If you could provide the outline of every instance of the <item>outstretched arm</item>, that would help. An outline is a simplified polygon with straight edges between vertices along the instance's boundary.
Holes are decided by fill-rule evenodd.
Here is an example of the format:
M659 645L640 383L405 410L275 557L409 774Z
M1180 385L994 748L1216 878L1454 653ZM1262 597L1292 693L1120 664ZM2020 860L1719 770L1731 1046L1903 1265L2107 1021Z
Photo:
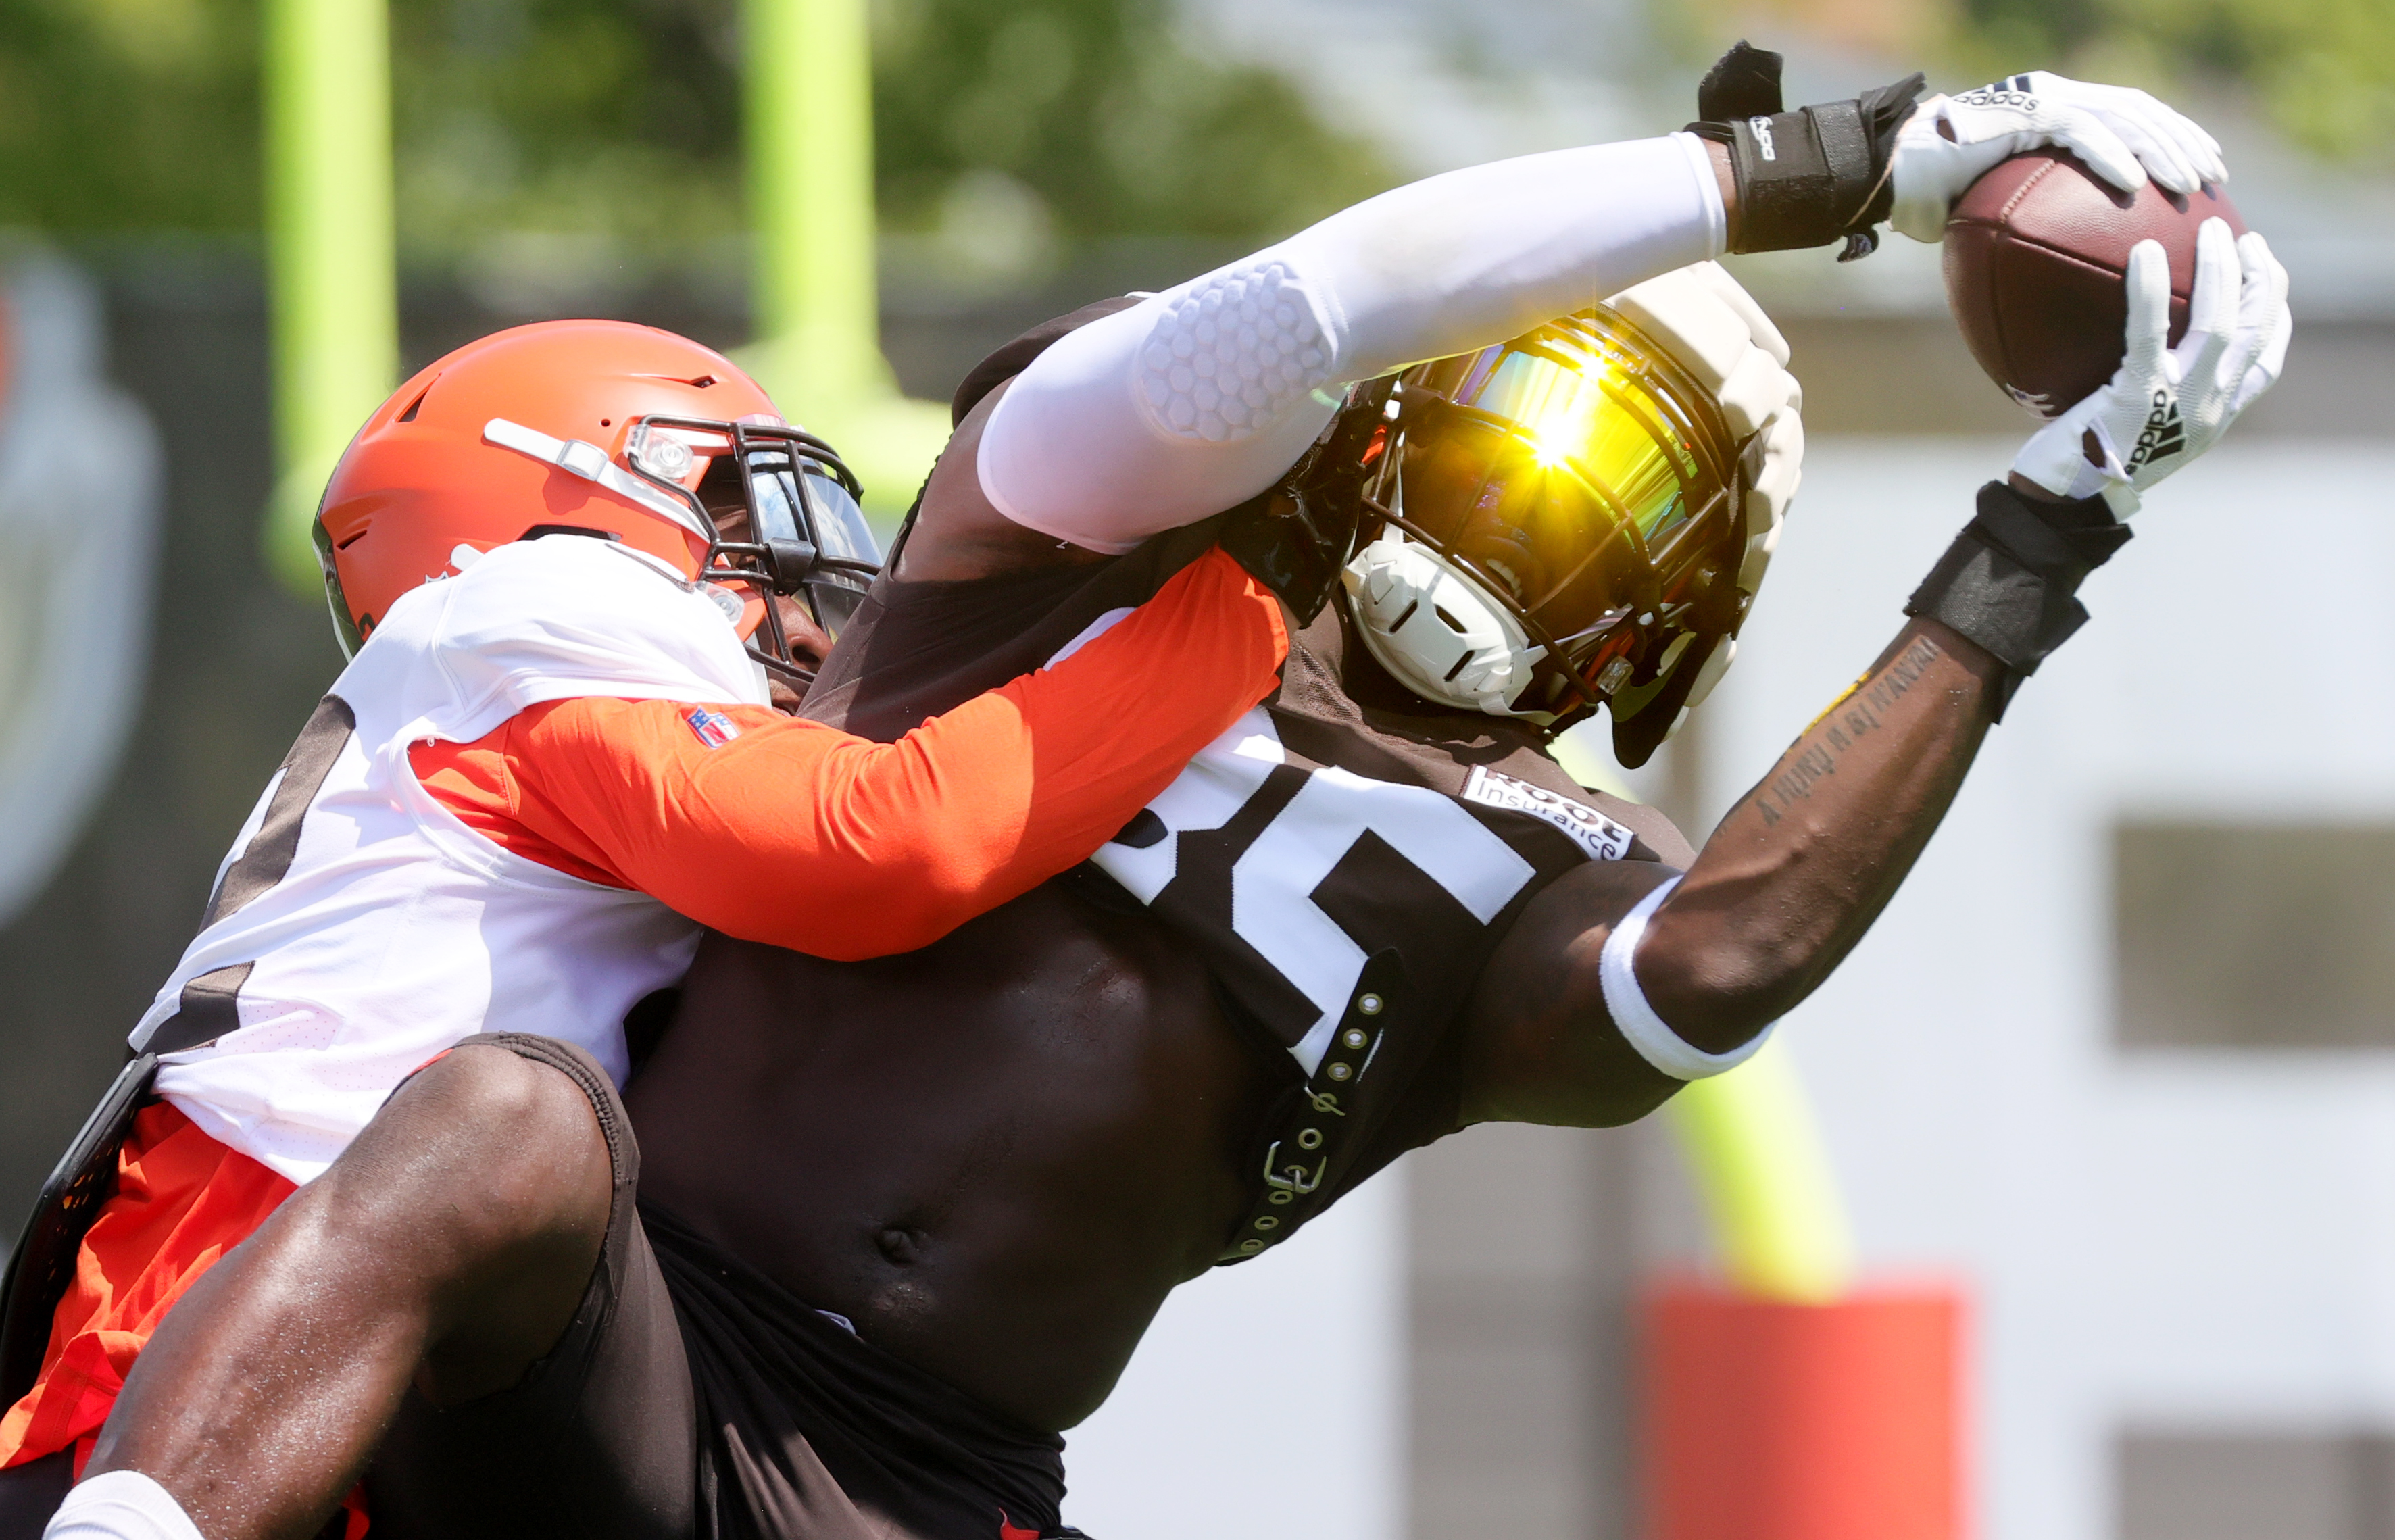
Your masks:
M1021 527L1100 552L1124 552L1148 535L1211 515L1266 489L1301 455L1336 412L1343 384L1500 341L1651 276L1721 254L1727 216L1714 165L1702 141L1683 133L1647 140L1579 148L1467 168L1397 189L1343 211L1280 243L1082 327L1051 347L1020 375L983 428L977 453L980 487L999 512Z
M1819 245L1869 230L1899 209L1910 234L1936 240L1948 204L1994 156L2047 143L2071 149L2124 188L2149 173L2181 191L2219 168L2208 138L2149 97L2038 75L2037 86L1914 102L1920 77L1851 101L1781 112L1776 56L1740 46L1706 78L1694 133L1555 151L1453 171L1378 196L1240 260L1080 327L1038 356L1005 392L968 420L927 493L901 575L944 579L1127 550L1147 536L1237 505L1273 484L1322 430L1348 383L1495 343L1664 272L1730 252Z
M1916 618L1904 627L1862 678L1813 723L1718 825L1686 877L1655 914L1639 954L1647 1000L1690 1045L1710 1055L1730 1055L1819 987L1875 921L1950 807L1991 723L2004 665L1935 619Z
M1646 1003L1687 1046L1707 1056L1734 1056L1819 984L1864 935L1903 880L1953 799L1991 723L2003 664L1939 622L1918 617L1906 625L1864 677L1799 737L1714 831L1684 877L1649 918L1634 955ZM1664 1100L1682 1081L1654 1066L1616 1029L1604 985L1604 952L1621 920L1675 875L1666 867L1592 863L1547 888L1508 935L1485 974L1467 1067L1465 1121L1505 1120L1600 1125L1633 1120Z
M2288 330L2284 274L2257 235L2233 242L2216 220L2202 231L2188 336L2177 349L2166 347L2169 295L2159 247L2146 243L2131 255L2127 357L2113 380L2032 438L2016 461L2010 484L1982 488L1977 514L1906 605L1912 618L1857 685L1815 720L1716 829L1681 881L1664 868L1586 867L1542 893L1493 958L1473 1017L1463 1115L1572 1124L1625 1122L1661 1101L1679 1083L1732 1066L1846 957L1895 893L1948 809L1984 736L2020 683L2088 617L2072 594L2081 580L2129 538L2113 515L2136 509L2139 493L2199 455L2277 375ZM2124 464L2118 443L2157 404L2182 420L2185 447L2166 457Z
M1736 204L1727 151L1684 134L1555 151L1454 171L1383 193L1246 257L1079 327L1052 346L965 417L931 480L900 560L901 577L937 581L1126 551L1146 537L1240 504L1281 478L1332 417L1347 383L1502 339L1661 273L1721 253Z

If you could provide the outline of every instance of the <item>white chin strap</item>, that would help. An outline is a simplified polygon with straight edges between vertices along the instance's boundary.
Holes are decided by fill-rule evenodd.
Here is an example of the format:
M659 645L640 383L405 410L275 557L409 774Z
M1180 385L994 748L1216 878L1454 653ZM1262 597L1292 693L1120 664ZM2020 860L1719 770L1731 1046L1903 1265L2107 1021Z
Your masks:
M1517 619L1489 598L1481 586L1427 546L1392 530L1359 552L1342 572L1343 583L1366 645L1376 660L1407 688L1435 703L1501 716L1529 715L1513 708L1546 650L1531 643Z
M548 463L638 504L704 541L712 542L714 536L698 522L689 507L661 489L643 480L618 466L602 447L585 441L562 441L508 419L494 417L484 425L483 441Z

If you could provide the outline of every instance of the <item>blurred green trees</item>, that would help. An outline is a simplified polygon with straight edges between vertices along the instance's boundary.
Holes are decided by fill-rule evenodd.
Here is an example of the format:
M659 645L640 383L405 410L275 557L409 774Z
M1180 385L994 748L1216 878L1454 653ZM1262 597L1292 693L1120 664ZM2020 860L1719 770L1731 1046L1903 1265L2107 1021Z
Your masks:
M2332 161L2395 164L2395 0L1650 0L1650 16L1693 68L1739 35L1808 34L1818 42L1883 60L1929 64L1943 86L2036 68L2150 88L2204 114L2217 112L2222 95L2242 101L2287 138Z
M218 230L256 229L261 205L258 160L257 24L254 0L0 0L0 223L73 231L159 228Z
M1039 193L1066 235L1177 233L1241 236L1292 228L1388 185L1385 166L1359 141L1327 129L1286 81L1257 69L1204 62L1177 46L1166 0L876 0L877 118L884 216L922 223L975 172L1001 174Z
M880 177L886 218L896 228L1030 218L1065 241L1147 232L1262 236L1382 186L1385 172L1368 148L1317 121L1293 89L1265 72L1195 59L1175 41L1166 0L875 0ZM404 248L437 259L506 230L591 235L668 256L734 234L741 228L736 0L391 0L399 217ZM256 0L0 0L0 222L87 234L166 229L238 232L258 226Z
M492 232L516 230L610 236L652 252L720 237L740 229L738 42L734 0L391 0L397 215L403 252L435 257L457 252Z
M2395 0L1964 0L1962 42L1967 56L1991 72L2019 69L2023 59L2050 59L2086 73L2165 87L2205 76L2240 85L2279 128L2308 147L2335 159L2388 160L2395 134Z

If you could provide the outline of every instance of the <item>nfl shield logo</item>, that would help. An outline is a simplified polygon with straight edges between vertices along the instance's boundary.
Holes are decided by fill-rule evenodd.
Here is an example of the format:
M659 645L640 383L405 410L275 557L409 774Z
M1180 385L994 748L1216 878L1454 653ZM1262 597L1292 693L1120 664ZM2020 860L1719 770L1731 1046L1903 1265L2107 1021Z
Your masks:
M683 717L704 747L710 749L720 746L739 735L737 726L724 714L703 707L692 707Z

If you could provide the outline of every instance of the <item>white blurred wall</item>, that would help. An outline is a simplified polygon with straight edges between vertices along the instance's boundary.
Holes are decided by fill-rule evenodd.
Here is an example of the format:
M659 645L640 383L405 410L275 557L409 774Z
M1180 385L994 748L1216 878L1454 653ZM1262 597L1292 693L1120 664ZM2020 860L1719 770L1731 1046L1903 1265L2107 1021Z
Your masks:
M1209 1273L1173 1295L1112 1397L1093 1419L1068 1434L1066 1520L1105 1540L1397 1540L1405 1533L1404 1239L1402 1172L1383 1173L1286 1243L1256 1260Z
M1980 1291L1978 1482L1987 1540L2094 1540L2111 1532L2111 1436L2124 1421L2327 1428L2395 1419L2395 1063L2379 1055L2121 1054L2111 1047L2108 838L2116 815L2160 813L2258 823L2319 816L2395 819L2395 444L2275 440L2228 446L2150 496L2135 541L2083 591L2095 620L2024 687L1907 888L1838 975L1788 1021L1873 1267L1961 1269ZM1897 605L1951 536L1976 486L2008 458L2003 442L1843 440L1815 446L1801 500L1737 665L1713 706L1711 802L1724 807L1874 654L1892 630Z

